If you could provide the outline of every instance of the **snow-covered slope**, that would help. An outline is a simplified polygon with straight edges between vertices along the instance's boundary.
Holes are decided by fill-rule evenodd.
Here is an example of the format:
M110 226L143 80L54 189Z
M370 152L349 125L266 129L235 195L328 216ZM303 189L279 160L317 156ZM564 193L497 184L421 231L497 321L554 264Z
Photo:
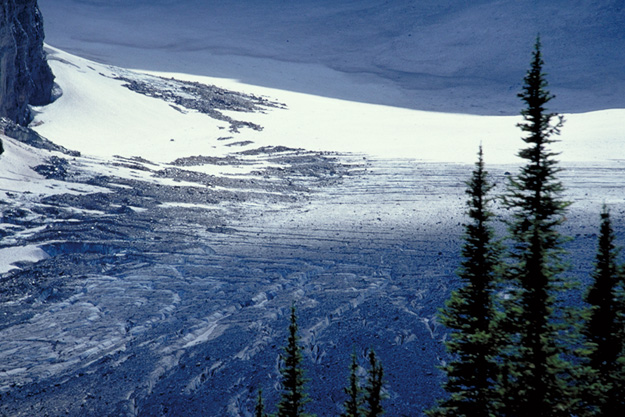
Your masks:
M540 31L552 91L557 94L552 110L567 112L616 109L611 111L568 115L562 138L562 158L568 161L622 159L625 118L619 108L625 108L625 9L622 1L485 1L471 2L418 0L301 1L293 2L279 0L222 2L209 0L153 1L48 0L41 3L50 44L101 61L263 95L287 104L289 110L273 109L247 117L265 128L261 131L242 130L237 139L265 145L276 144L320 150L363 152L389 157L405 157L432 161L471 162L477 145L482 142L490 162L514 162L518 135L515 125L520 106L517 96L535 36ZM67 94L38 117L38 131L71 148L159 160L208 151L217 155L230 150L218 138L224 136L215 120L173 112L167 104L115 88L120 82L99 76L115 70L97 70L84 60L81 74L58 60L52 65ZM446 113L506 113L512 117L474 117L408 110L436 109Z
M184 74L152 73L164 77L199 82L263 97L286 105L238 116L263 127L262 131L243 127L236 132L229 132L228 123L191 110L182 110L157 98L144 96L122 86L128 82L118 79L128 72L123 69L95 63L51 48L50 63L65 94L54 103L39 110L33 125L38 132L58 144L84 153L106 157L117 155L128 157L140 157L159 162L170 162L177 158L199 155L223 156L233 151L232 142L238 142L237 150L269 146L284 146L319 151L351 152L386 158L405 158L425 161L473 163L478 144L483 143L488 161L492 163L515 163L520 133L515 125L521 118L513 116L484 116L429 112L336 99L245 84L234 80ZM625 108L578 114L568 114L558 150L562 151L562 161L600 161L625 159ZM339 89L341 80L337 79L334 84Z
M19 241L40 231L40 228L24 229L4 222L4 217L10 217L11 210L29 210L47 196L66 194L92 193L102 191L99 187L95 187L82 184L73 184L53 179L48 179L31 168L43 164L46 158L50 157L51 153L33 148L1 134L0 137L5 151L0 157L0 199L3 203L3 221L0 225L7 236L2 241L2 247L0 251L0 274L15 268L12 264L17 261L24 261L35 262L48 257L37 245L20 246Z
M555 104L557 111L572 112L625 107L625 8L622 0L565 0L543 1L527 0L481 1L433 0L304 0L300 1L268 0L217 1L213 0L146 1L44 0L39 3L46 19L47 39L50 44L80 55L127 67L239 79L245 83L332 97L419 109L485 114L518 114L516 96L535 37L539 31L543 39L547 66L553 90L560 97Z

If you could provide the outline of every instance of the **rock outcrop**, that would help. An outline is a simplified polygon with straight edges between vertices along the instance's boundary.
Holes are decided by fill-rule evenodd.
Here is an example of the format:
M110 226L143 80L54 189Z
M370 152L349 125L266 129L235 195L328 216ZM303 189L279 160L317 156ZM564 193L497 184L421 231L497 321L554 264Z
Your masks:
M31 119L30 105L44 105L52 101L52 94L54 77L50 68L47 63L43 46L44 34L42 17L36 0L3 0L0 6L0 117L5 117L19 124L24 125L28 124Z

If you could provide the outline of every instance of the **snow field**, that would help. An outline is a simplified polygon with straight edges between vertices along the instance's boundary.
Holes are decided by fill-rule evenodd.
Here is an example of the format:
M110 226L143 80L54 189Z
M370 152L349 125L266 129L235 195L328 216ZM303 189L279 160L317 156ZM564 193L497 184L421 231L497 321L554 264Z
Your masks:
M375 157L409 159L431 162L473 163L479 143L483 144L487 164L517 164L516 152L521 147L520 132L516 125L522 118L515 116L483 116L429 112L355 102L249 85L233 80L172 73L150 73L164 77L199 82L246 93L258 95L286 104L288 109L269 109L261 113L223 112L227 114L264 126L261 132L243 129L237 134L226 131L226 124L194 111L182 113L161 100L140 95L122 87L122 82L111 78L122 70L88 61L53 49L52 67L65 93L55 103L40 109L33 124L38 132L58 144L91 155L106 158L116 155L144 158L154 162L167 163L177 158L198 155L223 156L236 151L264 146L284 146L319 151L365 154ZM625 141L625 109L611 109L587 113L565 115L566 123L562 131L561 142L553 147L561 153L561 162L600 161L625 159L625 147L619 145ZM254 142L241 148L227 147L219 138L225 136L235 136L237 140Z

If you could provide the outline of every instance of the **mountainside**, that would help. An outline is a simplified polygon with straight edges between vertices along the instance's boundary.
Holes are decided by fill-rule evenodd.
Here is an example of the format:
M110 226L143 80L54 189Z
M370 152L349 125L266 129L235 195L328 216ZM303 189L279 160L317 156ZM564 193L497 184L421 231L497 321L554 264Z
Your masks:
M620 13L618 2L567 2L508 1L240 0L47 0L41 4L49 31L48 61L64 94L49 105L35 107L30 129L0 123L5 152L0 157L0 415L20 417L68 416L127 417L251 417L258 389L262 387L269 413L274 411L279 389L279 353L286 340L289 308L294 301L298 309L311 412L330 417L340 414L352 351L364 365L368 348L374 348L386 371L387 416L421 416L439 395L448 331L437 322L437 312L455 286L466 203L465 187L480 143L499 196L520 161L515 155L521 145L518 116L453 114L453 110L477 113L519 113L518 90L537 28L514 23L513 15L539 11L550 81L559 88L553 109L608 108L619 102L621 27L609 21ZM569 113L557 145L566 199L572 202L562 233L575 238L567 243L572 276L584 279L593 265L599 211L604 203L611 207L618 243L625 241L625 109ZM556 46L576 29L585 34L559 53ZM498 230L503 231L509 210L494 204ZM601 67L587 57L589 50L606 58ZM447 114L416 110L439 106Z
M374 347L385 367L390 398L386 405L389 415L419 415L439 396L446 331L437 324L436 312L454 285L465 197L464 188L476 147L483 138L491 170L501 193L507 174L516 169L513 155L520 141L513 117L473 116L431 113L330 99L206 78L162 73L158 76L99 64L52 49L49 61L65 94L49 106L36 108L35 129L60 145L82 152L80 156L60 149L46 150L3 137L7 151L0 157L3 237L0 241L0 396L0 415L25 416L250 416L258 387L262 387L271 411L277 399L278 355L286 337L287 315L293 300L299 308L306 366L310 377L311 409L321 417L338 415L350 354L354 349L363 361L367 347ZM595 240L593 222L603 201L614 207L614 225L623 231L623 109L569 116L562 144L568 198L574 201L565 232L577 238L571 244L574 274L581 277L591 266Z
M46 105L52 100L53 81L54 77L45 59L43 48L44 37L43 20L36 0L5 0L0 7L0 117L6 117L14 122L25 125L30 122L31 117L29 105Z
M623 0L598 1L594 0L483 0L470 2L453 0L369 0L235 1L197 0L115 1L49 0L41 4L47 18L48 40L53 46L97 60L127 67L237 79L250 84L351 100L424 110L478 114L517 114L516 94L523 76L526 61L537 33L541 34L552 91L558 96L557 111L580 112L612 108L625 108L625 9Z

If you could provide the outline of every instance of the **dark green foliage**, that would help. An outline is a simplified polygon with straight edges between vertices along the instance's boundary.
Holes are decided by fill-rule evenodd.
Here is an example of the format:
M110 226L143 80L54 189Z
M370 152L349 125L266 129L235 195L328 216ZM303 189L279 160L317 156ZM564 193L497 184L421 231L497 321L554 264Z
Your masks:
M356 354L352 353L351 359L349 381L349 385L343 389L348 398L344 403L344 411L341 415L341 417L361 417L361 407L363 402L362 393L357 374L359 366L357 360Z
M282 387L281 397L277 407L278 411L273 417L316 417L305 411L305 406L309 401L304 387L307 380L304 376L304 370L302 366L302 354L299 342L297 319L295 306L292 304L290 318L289 333L286 345L281 356L283 364L280 368ZM344 390L348 397L344 404L344 411L340 416L345 417L379 417L384 413L382 402L386 397L383 392L384 380L384 372L381 364L372 350L368 354L370 368L367 375L366 387L361 388L358 375L359 366L356 355L352 354L350 367L349 384ZM254 411L254 417L266 417L262 394L259 390Z
M444 368L448 377L444 387L450 396L426 413L431 417L455 416L516 417L608 417L625 415L625 270L618 263L613 231L608 210L604 207L593 281L584 299L590 307L585 313L563 303L575 283L565 276L563 243L567 240L559 231L569 203L562 199L563 187L557 177L560 170L555 153L549 149L564 122L562 117L546 111L546 104L554 97L546 89L540 40L537 39L531 64L520 97L526 106L522 112L523 122L518 125L525 135L523 139L527 146L517 154L526 162L518 174L510 179L503 203L510 210L508 250L505 258L499 259L499 245L491 243L493 232L486 225L491 215L486 206L486 194L491 188L486 180L480 148L479 160L468 187L470 224L466 228L465 243L462 250L463 261L459 274L463 285L453 294L439 318L452 331L447 346L452 358Z
M588 345L585 358L588 369L584 390L587 407L595 415L604 416L625 415L625 354L624 350L625 340L623 316L625 306L622 271L617 262L618 251L614 243L615 238L608 209L604 206L601 216L601 221L597 255L591 284L584 300L589 304L589 315L582 333Z
M497 353L497 342L492 332L496 314L492 300L492 295L496 280L496 273L500 252L499 245L493 241L494 233L490 225L492 214L488 208L490 199L486 196L493 186L488 179L488 174L484 168L482 148L480 146L477 163L471 178L467 183L469 223L465 226L465 242L462 248L463 260L458 275L462 283L461 287L452 294L440 316L441 322L452 331L446 346L452 357L448 365L443 368L447 375L447 380L443 387L450 396L427 413L431 416L462 416L473 417L488 416L497 404L494 382L497 378L498 368L494 360Z
M304 370L302 367L302 355L299 340L296 310L293 304L291 310L288 340L282 357L284 364L280 371L283 388L280 401L279 400L277 417L300 417L309 416L304 409L308 399L304 386L307 381L304 376Z
M254 411L254 417L266 417L265 408L263 400L262 391L263 390L259 389L257 397L257 400Z
M377 359L374 351L370 349L369 356L369 362L370 368L368 372L367 384L364 390L364 408L363 415L366 417L376 417L381 416L384 412L383 408L381 404L385 397L382 391L384 383L384 373L382 365Z
M617 262L618 252L614 243L614 234L608 209L604 207L601 216L600 234L595 266L592 276L593 281L587 292L585 300L590 306L590 316L584 330L585 338L595 346L589 356L590 365L594 368L601 370L608 370L604 368L615 362L620 352L619 348L617 314L618 302L616 291L620 280Z
M578 401L570 390L570 364L565 359L567 355L567 342L562 337L571 327L561 312L558 297L571 285L560 277L564 269L561 259L563 238L557 228L563 221L568 203L561 199L563 186L556 176L561 170L548 146L554 142L553 135L558 134L563 122L562 117L546 111L545 105L554 97L546 90L547 83L542 68L541 46L539 38L535 45L531 67L526 76L523 91L518 95L527 106L522 112L524 122L518 125L526 135L523 139L528 146L517 153L525 162L518 175L510 180L504 202L513 214L509 223L511 246L506 276L509 299L504 303L506 318L499 329L508 336L507 345L501 355L506 366L500 390L504 396L504 415L520 417L547 417L568 416L572 408Z

